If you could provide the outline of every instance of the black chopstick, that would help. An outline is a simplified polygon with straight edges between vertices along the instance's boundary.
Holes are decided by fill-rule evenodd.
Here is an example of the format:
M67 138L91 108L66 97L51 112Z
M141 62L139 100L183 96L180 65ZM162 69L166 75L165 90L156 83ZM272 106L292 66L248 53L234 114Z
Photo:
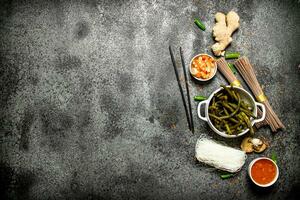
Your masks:
M194 128L193 119L191 106L191 102L190 98L189 89L186 70L183 54L182 49L180 46L180 51L181 61L183 69L185 80L185 82L187 93L189 108L190 120L191 126L191 130L193 134L194 132Z
M169 46L169 50L170 52L171 58L173 65L177 81L180 91L181 95L185 110L188 123L190 131L191 129L192 131L191 126L191 125L188 112L186 103L183 92L182 86L181 86L179 78L177 69L174 57L171 46Z

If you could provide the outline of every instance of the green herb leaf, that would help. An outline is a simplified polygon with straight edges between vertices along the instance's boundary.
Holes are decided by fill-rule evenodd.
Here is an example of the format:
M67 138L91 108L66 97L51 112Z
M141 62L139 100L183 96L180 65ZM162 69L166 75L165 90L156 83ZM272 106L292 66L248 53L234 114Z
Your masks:
M272 160L276 163L277 163L277 156L275 152L273 150L271 157Z

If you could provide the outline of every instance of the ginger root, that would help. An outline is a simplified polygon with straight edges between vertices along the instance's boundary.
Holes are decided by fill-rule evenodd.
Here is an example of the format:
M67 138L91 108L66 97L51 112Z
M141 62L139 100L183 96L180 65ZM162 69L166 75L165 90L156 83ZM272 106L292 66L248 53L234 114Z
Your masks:
M220 12L216 13L215 17L216 23L214 27L213 28L213 36L215 37L216 43L211 47L213 52L216 56L219 56L224 55L225 49L232 41L232 40L231 36L234 31L238 29L239 25L239 17L237 13L233 11L231 11L226 15Z

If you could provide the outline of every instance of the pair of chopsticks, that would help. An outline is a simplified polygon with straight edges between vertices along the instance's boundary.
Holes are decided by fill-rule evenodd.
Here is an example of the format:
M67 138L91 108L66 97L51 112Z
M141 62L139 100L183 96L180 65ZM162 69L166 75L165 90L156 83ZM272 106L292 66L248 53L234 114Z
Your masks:
M186 114L187 122L188 120L189 129L193 134L194 132L194 127L192 113L191 107L191 103L187 78L185 65L182 49L180 46L180 53L182 66L184 74L184 77L187 94L188 101L189 107L189 111L188 111L186 102L181 84L180 85L180 81L177 68L175 61L173 52L171 46L169 46L169 50L170 52L171 58L175 73L177 81L181 95L185 110Z

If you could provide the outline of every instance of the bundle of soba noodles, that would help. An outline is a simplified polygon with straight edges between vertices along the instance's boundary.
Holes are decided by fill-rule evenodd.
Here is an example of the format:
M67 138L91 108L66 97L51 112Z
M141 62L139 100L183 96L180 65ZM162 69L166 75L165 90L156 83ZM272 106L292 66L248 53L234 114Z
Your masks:
M228 66L228 64L224 58L222 57L216 61L218 66L218 69L223 75L231 85L239 87L243 87L242 86L240 82ZM255 126L258 128L267 124L269 124L267 120L265 119L264 121L256 123ZM262 111L258 108L257 113L259 118L260 117L262 116Z
M210 139L202 138L201 138L197 140L195 151L196 149L196 155L195 155L198 161L203 162L218 169L226 171L233 173L239 171L242 167L244 164L247 157L244 151L243 151L226 146L225 146L214 141Z
M234 63L239 72L242 76L258 101L264 104L266 108L266 119L270 126L272 131L275 132L279 129L281 129L285 128L285 127L273 110L268 100L264 94L262 89L258 81L254 72L254 70L248 58L244 57L243 57L241 58L240 58Z

